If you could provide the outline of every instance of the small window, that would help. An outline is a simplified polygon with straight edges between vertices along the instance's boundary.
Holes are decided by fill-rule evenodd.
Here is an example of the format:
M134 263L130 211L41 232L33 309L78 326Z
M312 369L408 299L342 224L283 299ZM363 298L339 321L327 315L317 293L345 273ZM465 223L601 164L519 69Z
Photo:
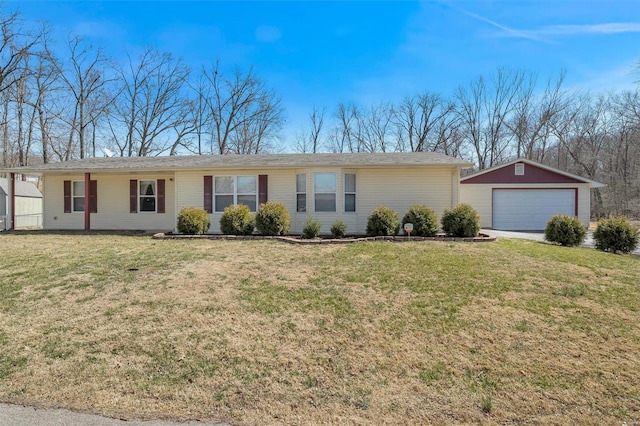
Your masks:
M156 199L157 195L156 188L156 181L154 180L150 181L146 180L144 182L142 179L139 183L139 204L141 212L156 212Z
M85 190L85 181L74 181L72 184L73 191L72 192L72 200L73 212L84 212Z
M336 212L336 173L314 173L314 187L315 209L316 212Z
M356 212L356 174L344 174L344 212Z
M215 212L223 212L226 207L235 204L242 204L247 205L252 212L256 212L257 202L257 181L256 176L216 176L214 186Z
M525 167L524 163L516 163L515 166L515 175L524 175L525 173Z
M296 174L296 208L297 212L307 212L306 203L306 174Z

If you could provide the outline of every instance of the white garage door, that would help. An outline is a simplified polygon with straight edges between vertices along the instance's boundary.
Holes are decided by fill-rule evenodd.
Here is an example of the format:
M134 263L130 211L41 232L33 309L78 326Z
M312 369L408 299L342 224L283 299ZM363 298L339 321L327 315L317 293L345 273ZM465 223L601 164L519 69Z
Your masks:
M493 193L493 228L499 230L537 230L544 230L547 222L553 215L560 214L575 215L575 189L569 189L495 189Z

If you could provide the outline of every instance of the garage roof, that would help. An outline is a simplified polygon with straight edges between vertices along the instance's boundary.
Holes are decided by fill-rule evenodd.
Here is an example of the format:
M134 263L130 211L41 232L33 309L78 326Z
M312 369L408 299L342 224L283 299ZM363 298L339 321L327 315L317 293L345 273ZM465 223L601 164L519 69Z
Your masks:
M461 179L461 184L521 184L544 183L585 183L594 188L598 188L606 186L605 184L576 175L524 158L520 158L510 162L492 167L470 175ZM516 174L516 164L523 164L522 174Z

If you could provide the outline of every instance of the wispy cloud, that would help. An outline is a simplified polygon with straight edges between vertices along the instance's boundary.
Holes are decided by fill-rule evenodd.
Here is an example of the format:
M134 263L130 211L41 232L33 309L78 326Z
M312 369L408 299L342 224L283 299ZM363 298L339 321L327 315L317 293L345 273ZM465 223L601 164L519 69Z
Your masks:
M552 36L556 35L561 36L588 35L588 34L601 35L629 33L640 33L640 23L628 22L626 23L608 23L588 25L556 25L544 27L538 30L524 31L524 33L532 35L545 35Z
M504 32L504 35L512 37L529 39L535 41L545 41L540 35L536 34L536 32L520 30L506 26L490 19L472 12L462 9L454 7L462 13L477 20L487 23L496 28Z
M597 24L571 25L552 25L534 29L519 29L502 24L479 14L461 8L451 3L443 3L463 14L477 20L488 24L494 28L500 30L496 35L500 37L520 38L543 42L550 42L551 38L562 36L566 37L570 36L593 35L606 35L630 33L640 33L640 22L613 22Z

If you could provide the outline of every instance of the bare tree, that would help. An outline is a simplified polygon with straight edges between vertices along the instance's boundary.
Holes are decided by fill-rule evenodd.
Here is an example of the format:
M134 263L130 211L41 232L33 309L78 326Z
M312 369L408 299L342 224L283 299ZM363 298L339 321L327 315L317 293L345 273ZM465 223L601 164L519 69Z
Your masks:
M184 93L187 79L189 75L189 68L179 59L175 59L171 54L148 48L135 60L129 56L128 64L119 70L122 87L120 88L114 114L110 117L109 124L113 138L122 156L142 156L155 155L168 151L175 154L185 135L195 129L194 121L190 116L191 105Z
M322 136L324 129L324 119L326 111L326 107L319 109L314 105L312 110L309 114L309 129L303 129L296 135L294 143L294 148L297 152L304 153L316 153L320 151L323 143Z
M61 63L54 61L55 65L60 67L58 71L66 88L71 95L72 103L70 108L72 112L68 120L68 124L70 129L67 147L67 160L71 157L76 140L78 145L78 154L81 159L89 154L95 156L95 143L91 152L87 148L86 137L87 129L91 124L96 122L100 116L111 103L112 99L105 89L112 80L106 77L106 68L109 62L103 53L102 48L93 46L87 39L77 36L70 36L68 44L69 49L68 68L64 70Z
M18 14L14 13L7 16L3 15L0 10L0 93L3 98L2 125L2 158L2 163L5 168L15 161L11 159L11 152L16 152L10 140L11 96L4 92L13 90L14 95L26 96L26 84L25 80L29 74L28 63L29 57L33 54L33 50L40 40L40 34L33 34L23 28L23 23ZM18 149L18 155L22 157L16 160L19 165L25 165L24 150ZM21 109L18 113L24 113L23 104L14 104ZM18 127L22 131L22 121ZM21 138L19 143L24 143Z
M414 152L435 150L441 141L439 137L441 133L436 133L435 129L440 127L440 132L446 131L446 129L441 129L442 125L449 121L447 118L453 110L453 104L449 101L444 100L439 94L424 93L419 95L404 98L396 108L394 116L395 125L397 126L399 141L402 150L406 150Z
M225 77L220 67L220 63L216 62L210 69L203 69L202 75L210 87L212 94L203 97L207 104L211 130L212 153L225 154L233 152L244 154L262 152L272 149L284 121L280 98L272 90L268 89L263 81L255 75L252 69L245 73L236 68L231 78Z
M552 122L561 111L571 102L561 90L565 75L563 71L555 80L549 79L542 94L538 96L534 93L537 79L533 74L529 74L523 81L522 90L516 101L512 117L504 123L513 134L516 142L516 156L532 159L540 162L544 161L547 148L551 142L552 132Z
M464 130L465 136L474 153L474 159L481 170L493 166L509 156L508 150L511 136L506 124L514 110L519 96L521 95L525 73L518 71L513 71L501 68L487 79L480 77L466 86L460 86L455 94L458 115Z

